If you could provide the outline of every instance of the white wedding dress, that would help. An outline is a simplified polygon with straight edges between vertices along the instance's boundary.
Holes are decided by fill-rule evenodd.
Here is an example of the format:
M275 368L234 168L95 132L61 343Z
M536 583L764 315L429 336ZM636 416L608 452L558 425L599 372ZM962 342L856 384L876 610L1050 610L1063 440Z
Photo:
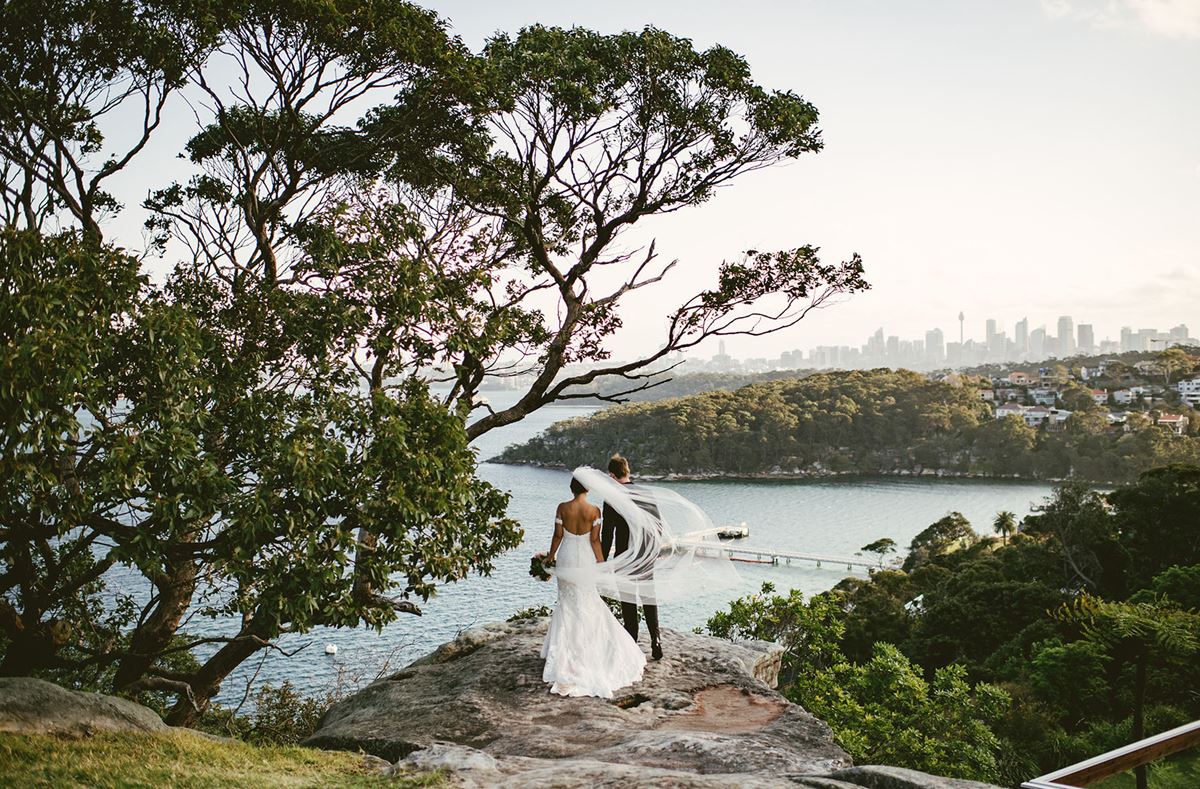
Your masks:
M646 659L639 646L617 620L601 597L594 584L573 582L558 577L558 598L541 652L545 662L543 680L551 685L551 692L565 696L592 696L609 699L615 690L641 680ZM589 535L577 535L565 530L556 557L556 567L561 569L597 567Z

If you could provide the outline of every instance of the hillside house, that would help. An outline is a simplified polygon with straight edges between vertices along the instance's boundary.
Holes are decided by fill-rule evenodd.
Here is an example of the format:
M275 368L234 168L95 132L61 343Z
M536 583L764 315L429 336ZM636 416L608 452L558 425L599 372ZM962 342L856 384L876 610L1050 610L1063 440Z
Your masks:
M1185 435L1189 421L1188 417L1180 414L1161 414L1156 421L1157 425L1166 428L1176 435Z
M1176 386L1182 400L1190 406L1194 408L1200 408L1200 376L1187 380L1180 381Z
M1015 386L1026 386L1030 384L1031 378L1028 373L1020 371L1012 371L1007 377L1007 382Z
M1013 402L1006 402L995 409L994 415L996 419L1002 419L1008 416L1022 416L1026 406Z
M1033 404L1043 406L1050 407L1055 405L1057 397L1057 393L1055 389L1044 387L1038 387L1030 390L1028 395Z

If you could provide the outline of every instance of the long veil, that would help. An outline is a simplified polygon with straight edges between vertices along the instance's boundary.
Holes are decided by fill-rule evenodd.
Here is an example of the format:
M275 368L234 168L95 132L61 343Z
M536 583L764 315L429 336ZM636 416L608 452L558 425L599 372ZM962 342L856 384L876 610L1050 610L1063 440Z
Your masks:
M573 477L586 489L593 504L601 500L620 515L628 525L628 547L618 554L615 543L607 561L588 567L558 568L555 573L565 581L581 584L594 584L602 595L627 602L656 605L694 598L697 594L737 586L739 578L732 562L719 546L713 525L705 512L688 499L669 489L638 484L622 484L603 472L587 466L574 470Z

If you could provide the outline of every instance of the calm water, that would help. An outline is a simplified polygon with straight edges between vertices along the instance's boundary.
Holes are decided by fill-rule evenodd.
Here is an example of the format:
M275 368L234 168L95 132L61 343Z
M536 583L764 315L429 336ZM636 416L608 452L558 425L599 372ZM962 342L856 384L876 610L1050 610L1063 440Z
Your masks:
M554 603L554 585L534 580L527 575L529 555L549 547L555 503L569 498L567 472L483 463L479 474L494 484L513 493L509 511L526 528L525 544L498 559L492 577L475 577L445 587L423 607L424 617L405 616L379 633L361 629L322 629L283 640L287 650L309 645L290 658L269 653L262 665L254 658L226 682L219 700L234 704L244 695L246 679L257 671L257 681L278 684L287 679L307 693L319 693L341 681L352 685L371 681L385 665L393 670L475 625L502 620L524 607ZM996 511L1008 509L1023 517L1052 491L1049 485L968 480L876 479L845 479L833 481L723 482L718 481L665 483L704 507L716 524L747 521L752 535L737 544L850 556L864 544L886 535L904 546L923 528L954 509L963 513L981 531L988 531ZM694 601L661 609L663 626L682 630L698 626L736 595L757 590L763 581L773 581L780 589L799 588L807 595L828 589L847 574L845 567L779 567L740 564L741 588L697 597ZM556 421L596 410L594 406L546 407L522 422L488 434L478 441L479 457L490 458L507 445L528 439ZM223 630L219 624L194 621L192 630ZM511 393L488 393L495 406L510 401ZM327 643L339 647L336 657L323 654Z

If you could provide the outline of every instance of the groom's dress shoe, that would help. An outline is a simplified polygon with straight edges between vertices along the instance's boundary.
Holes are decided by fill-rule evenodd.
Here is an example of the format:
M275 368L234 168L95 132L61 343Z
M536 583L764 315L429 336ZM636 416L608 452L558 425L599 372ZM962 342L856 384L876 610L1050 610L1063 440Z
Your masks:
M663 655L663 651L660 643L654 642L652 645L652 659L657 661L662 659Z

